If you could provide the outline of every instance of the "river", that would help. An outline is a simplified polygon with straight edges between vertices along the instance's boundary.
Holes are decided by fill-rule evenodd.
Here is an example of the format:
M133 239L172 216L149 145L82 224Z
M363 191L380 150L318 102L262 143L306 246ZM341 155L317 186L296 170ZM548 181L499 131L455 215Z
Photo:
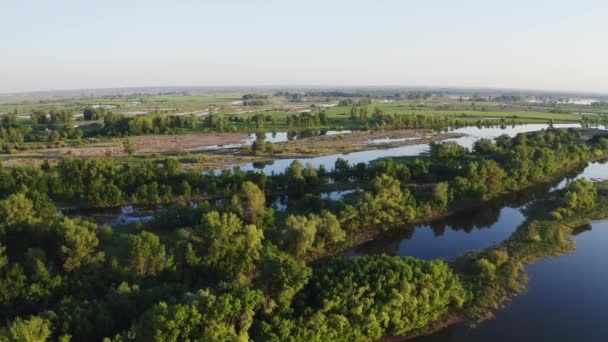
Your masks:
M385 253L390 255L409 256L428 260L435 259L443 259L450 260L468 251L488 248L505 240L526 220L522 210L527 204L536 199L544 196L550 191L564 187L573 180L582 178L608 181L608 163L594 162L587 165L584 169L569 176L553 184L541 184L530 189L487 204L477 209L457 214L429 224L405 226L387 233L376 239L345 252L344 256L354 256Z
M416 339L415 342L506 341L549 341L553 342L570 341L608 341L608 326L604 320L608 315L608 258L606 258L606 246L608 246L608 219L591 223L591 228L575 236L576 249L570 254L543 259L527 267L527 274L529 279L527 292L520 296L516 296L506 308L497 312L495 318L485 322L474 328L463 325L452 326L432 335Z
M275 174L284 172L294 160L299 160L303 163L310 163L316 168L323 165L329 170L333 169L335 162L340 158L348 160L350 164L367 163L380 158L391 157L416 156L428 152L428 144L415 144L384 149L378 149L355 152L344 154L335 154L317 157L305 158L296 158L280 159L276 160L270 164L261 165L254 163L250 163L233 166L245 171L251 170L263 172L268 175L275 173ZM520 133L536 131L548 128L548 124L526 124L522 125L497 127L467 127L450 130L450 132L460 134L465 134L465 136L459 138L447 139L450 141L456 141L461 145L468 148L472 148L474 142L481 138L494 138L502 134L506 134L512 137ZM556 124L555 127L560 128L580 127L580 124Z

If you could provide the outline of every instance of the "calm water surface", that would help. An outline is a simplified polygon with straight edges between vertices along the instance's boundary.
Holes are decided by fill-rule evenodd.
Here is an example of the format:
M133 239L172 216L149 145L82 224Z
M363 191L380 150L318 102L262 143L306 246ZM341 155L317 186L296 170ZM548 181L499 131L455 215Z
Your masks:
M336 161L340 158L348 160L351 165L363 162L368 163L379 158L392 157L415 156L428 152L428 144L416 144L385 149L380 149L356 152L345 154L336 154L324 156L308 158L279 159L270 164L262 165L251 163L237 165L240 169L245 171L254 170L260 171L266 174L279 173L283 173L295 159L300 160L304 163L310 163L317 168L321 165L326 166L328 170L332 170ZM520 133L536 131L548 128L548 124L527 124L524 125L482 128L476 127L465 127L452 130L453 133L466 134L468 135L460 138L448 139L450 141L456 141L461 145L468 148L472 148L474 142L481 138L493 138L501 135L506 134L512 137ZM556 124L555 127L560 128L580 127L580 124Z
M591 230L585 231L574 237L577 249L570 254L541 260L527 267L527 273L529 277L528 290L524 295L514 297L512 302L504 309L497 312L495 319L484 322L476 328L471 328L461 325L448 328L436 334L415 340L416 342L505 341L548 341L552 342L571 341L608 341L608 324L604 321L608 315L608 259L605 254L608 243L608 219L592 223Z
M345 256L355 256L369 254L379 254L383 253L401 256L412 256L424 259L452 259L467 251L488 248L508 238L525 220L522 210L527 203L544 196L550 191L564 187L570 182L576 179L584 178L592 180L608 180L608 163L595 162L590 164L583 170L553 184L540 185L528 191L512 195L502 200L498 203L491 203L475 210L452 216L429 225L406 226L384 234L379 238L364 244L346 252Z

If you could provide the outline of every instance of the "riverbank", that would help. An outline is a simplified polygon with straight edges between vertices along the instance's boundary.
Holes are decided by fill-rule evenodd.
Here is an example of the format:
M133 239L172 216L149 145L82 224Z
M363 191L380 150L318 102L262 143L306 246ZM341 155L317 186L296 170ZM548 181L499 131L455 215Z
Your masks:
M408 226L414 226L423 224L427 224L431 225L435 222L457 215L478 209L491 203L502 202L508 198L525 192L537 187L549 186L558 182L582 167L587 164L599 160L603 160L606 156L595 157L584 163L577 163L551 175L547 175L532 183L524 184L517 188L509 191L504 191L491 198L475 203L469 203L453 207L449 211L440 213L435 213L429 216L409 222L407 222ZM396 227L388 229L385 227L369 227L349 236L350 242L348 247L321 253L313 253L309 255L307 260L309 263L316 264L322 263L327 258L348 252L376 239L380 236L402 228Z
M182 163L182 171L197 170L202 171L224 169L250 163L269 164L282 159L301 159L373 150L382 150L396 147L423 144L461 137L465 134L449 133L439 133L429 129L401 129L381 131L357 131L337 134L317 135L288 141L287 132L278 132L285 136L272 144L272 151L258 151L253 153L251 145L256 139L245 133L220 133L136 136L131 138L136 152L130 157L123 150L123 139L88 144L78 147L74 146L35 150L4 156L0 159L3 165L8 167L25 166L38 166L45 160L55 164L60 158L71 157L85 158L108 157L120 158L129 164L137 164L144 160L161 160L170 156L176 156Z
M506 241L482 251L466 253L451 264L456 273L460 275L474 295L472 302L460 312L454 313L425 329L402 336L387 336L380 340L392 342L416 340L422 337L435 334L451 326L470 323L475 325L484 320L493 318L493 313L507 305L513 296L524 292L527 281L525 274L526 267L546 257L561 255L572 252L575 248L572 236L586 230L591 222L608 218L608 196L601 196L596 206L588 212L559 220L548 218L548 211L555 208L562 199L555 195L551 198L537 202L532 206L529 219ZM496 264L496 268L479 270L480 260ZM600 183L598 188L605 188L608 183ZM488 277L488 272L494 276Z

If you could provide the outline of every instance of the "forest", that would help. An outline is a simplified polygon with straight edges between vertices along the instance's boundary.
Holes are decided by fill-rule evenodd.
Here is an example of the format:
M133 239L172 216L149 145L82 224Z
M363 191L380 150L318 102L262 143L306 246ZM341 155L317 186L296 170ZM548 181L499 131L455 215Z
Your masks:
M525 263L568 246L566 236L571 230L554 227L598 213L604 201L591 182L575 181L538 211L548 214L531 221L498 247L461 257L454 263L383 255L347 257L336 254L366 237L415 222L424 222L512 193L603 157L608 153L605 137L585 138L579 129L550 129L538 132L478 140L471 151L452 142L431 143L429 156L380 160L373 163L352 165L340 158L331 170L294 161L282 174L265 175L256 171L182 172L177 158L135 167L114 158L64 158L56 164L44 163L40 166L0 167L0 318L6 325L0 331L2 341L155 341L212 340L373 341L385 336L414 335L455 314L483 320L522 287L518 277ZM121 227L100 226L88 219L56 211L65 205L91 207L115 206L128 203L165 204L151 222ZM317 193L328 187L349 186L364 190L337 200L321 198ZM288 196L295 204L280 212L269 204L274 195Z

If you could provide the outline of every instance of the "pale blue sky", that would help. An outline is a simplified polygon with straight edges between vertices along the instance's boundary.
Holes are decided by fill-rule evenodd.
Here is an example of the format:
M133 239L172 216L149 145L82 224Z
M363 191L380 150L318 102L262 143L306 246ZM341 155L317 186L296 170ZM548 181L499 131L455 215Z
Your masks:
M385 85L495 87L608 92L608 2L597 0L561 1L516 0L508 1L447 0L303 1L226 0L222 1L56 0L0 0L0 92L60 89L179 85Z

